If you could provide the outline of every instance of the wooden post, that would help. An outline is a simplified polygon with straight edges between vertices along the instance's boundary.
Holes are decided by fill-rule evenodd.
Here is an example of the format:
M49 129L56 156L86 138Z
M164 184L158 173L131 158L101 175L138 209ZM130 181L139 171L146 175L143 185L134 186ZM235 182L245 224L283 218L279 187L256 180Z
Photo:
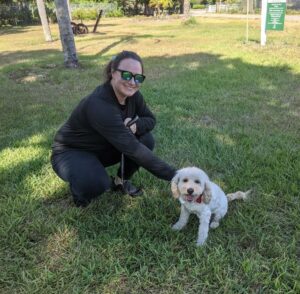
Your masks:
M97 29L97 27L103 12L102 8L99 12L95 25L93 29L93 33L95 33Z

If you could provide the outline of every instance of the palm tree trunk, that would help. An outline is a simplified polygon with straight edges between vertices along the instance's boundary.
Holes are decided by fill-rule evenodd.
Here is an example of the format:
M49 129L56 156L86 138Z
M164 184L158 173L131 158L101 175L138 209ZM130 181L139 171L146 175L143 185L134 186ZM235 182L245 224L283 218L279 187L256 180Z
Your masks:
M68 9L69 13L70 21L72 21L72 17L70 4L70 0L67 0Z
M52 40L52 38L48 21L46 13L45 5L44 0L37 0L37 5L40 18L43 29L44 34L46 42L51 42Z
M183 13L185 18L188 18L189 17L190 7L190 0L183 0Z
M68 8L67 0L55 0L56 11L59 28L60 33L60 37L63 49L64 55L64 62L66 67L71 68L75 68L79 66L78 61L75 44L74 37L72 30L70 18Z

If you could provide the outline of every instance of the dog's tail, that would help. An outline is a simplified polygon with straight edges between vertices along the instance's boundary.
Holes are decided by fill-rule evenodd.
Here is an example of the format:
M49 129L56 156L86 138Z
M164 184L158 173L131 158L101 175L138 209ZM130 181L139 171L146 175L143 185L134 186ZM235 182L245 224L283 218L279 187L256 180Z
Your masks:
M249 194L250 195L252 190L249 190L245 192L240 191L234 192L236 193L231 193L226 195L229 202L230 201L231 201L239 199L245 200L249 198Z

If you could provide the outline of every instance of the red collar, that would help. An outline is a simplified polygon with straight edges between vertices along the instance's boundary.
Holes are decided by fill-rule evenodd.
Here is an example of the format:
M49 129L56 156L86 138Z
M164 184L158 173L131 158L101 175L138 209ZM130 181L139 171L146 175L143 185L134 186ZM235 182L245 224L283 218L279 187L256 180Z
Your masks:
M202 194L196 199L195 203L196 202L200 204L204 201L203 200L202 198L203 194Z

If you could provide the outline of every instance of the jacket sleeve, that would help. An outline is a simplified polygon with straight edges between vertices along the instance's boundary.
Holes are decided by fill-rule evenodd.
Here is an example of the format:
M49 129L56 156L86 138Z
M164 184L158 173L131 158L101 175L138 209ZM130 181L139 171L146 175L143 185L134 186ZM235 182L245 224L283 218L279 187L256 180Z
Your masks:
M147 106L141 93L139 92L138 92L136 100L136 112L139 117L138 121L136 122L137 128L137 135L142 135L152 130L156 124L156 120L154 115Z
M175 176L175 169L153 154L153 152L137 140L130 130L124 126L119 110L114 105L104 101L100 101L102 102L96 105L94 103L87 105L86 114L90 124L94 130L104 137L112 146L129 158L159 178L169 181Z

